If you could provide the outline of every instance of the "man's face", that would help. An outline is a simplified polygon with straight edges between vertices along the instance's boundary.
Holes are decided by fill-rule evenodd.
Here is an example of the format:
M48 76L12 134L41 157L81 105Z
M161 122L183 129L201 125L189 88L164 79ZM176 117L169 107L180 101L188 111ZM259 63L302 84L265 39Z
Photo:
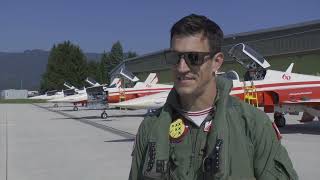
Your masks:
M204 93L205 91L210 90L214 91L215 89L214 83L215 83L213 74L221 65L216 65L214 60L215 56L206 55L204 58L205 60L203 64L199 65L188 65L183 55L180 60L177 64L172 66L174 83L174 86L180 96L186 96L190 95L194 96L198 96ZM171 50L182 53L187 52L211 52L209 47L207 38L203 38L202 34L197 34L192 36L184 36L174 35L171 42Z

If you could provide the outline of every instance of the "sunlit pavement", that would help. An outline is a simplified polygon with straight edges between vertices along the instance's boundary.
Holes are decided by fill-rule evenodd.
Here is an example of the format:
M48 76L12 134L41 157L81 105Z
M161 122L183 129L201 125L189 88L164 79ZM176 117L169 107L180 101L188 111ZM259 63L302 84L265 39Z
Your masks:
M28 179L36 180L51 179L75 179L79 180L96 179L127 179L131 162L131 154L134 136L147 110L107 110L109 117L106 119L100 119L101 110L86 110L81 106L78 111L72 111L72 106L68 105L61 105L57 108L53 108L53 104L38 104L42 107L31 105L0 105L0 179L17 179L21 180ZM320 132L320 125L319 121L303 124L297 121L302 116L286 116L287 120L287 127L279 129L282 133L282 143L287 149L297 171L301 179L317 179L320 175L318 169L320 166L320 158L319 154L320 144L319 138Z

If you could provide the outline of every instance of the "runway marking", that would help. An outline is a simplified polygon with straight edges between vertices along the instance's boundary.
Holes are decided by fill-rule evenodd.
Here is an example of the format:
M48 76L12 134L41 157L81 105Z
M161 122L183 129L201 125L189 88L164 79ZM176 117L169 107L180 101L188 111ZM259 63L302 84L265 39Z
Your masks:
M92 126L112 133L128 139L133 139L135 138L135 134L134 134L124 131L114 128L110 126L105 125L95 122L89 120L84 118L74 116L60 111L50 109L36 104L31 104L33 105L40 108L44 109L48 111L56 113L61 115L72 119Z

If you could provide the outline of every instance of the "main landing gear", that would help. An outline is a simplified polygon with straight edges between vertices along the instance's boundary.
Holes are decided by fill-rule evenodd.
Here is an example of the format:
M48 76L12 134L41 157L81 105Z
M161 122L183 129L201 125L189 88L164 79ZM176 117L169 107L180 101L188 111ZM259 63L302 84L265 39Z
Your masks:
M108 117L108 115L105 110L101 113L101 118L103 119L107 119Z
M274 115L274 121L278 128L279 127L284 127L286 124L286 120L283 113L279 112L275 112Z
M76 106L74 106L73 109L73 111L78 111L78 107Z

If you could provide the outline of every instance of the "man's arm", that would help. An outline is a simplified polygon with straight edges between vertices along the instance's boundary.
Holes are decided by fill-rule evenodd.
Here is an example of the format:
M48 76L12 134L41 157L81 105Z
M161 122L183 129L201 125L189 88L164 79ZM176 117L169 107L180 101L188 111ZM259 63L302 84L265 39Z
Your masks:
M286 150L281 144L277 137L274 129L270 120L266 114L256 109L255 116L256 114L255 120L256 119L254 128L253 129L253 141L255 149L254 161L254 165L255 175L257 179L262 180L271 180L276 179L283 180L290 179L294 180L299 179L293 167L292 163Z
M145 156L145 152L147 145L147 134L145 124L146 118L140 125L138 132L136 136L132 154L132 161L131 168L129 176L129 180L141 180L142 178L142 172Z

